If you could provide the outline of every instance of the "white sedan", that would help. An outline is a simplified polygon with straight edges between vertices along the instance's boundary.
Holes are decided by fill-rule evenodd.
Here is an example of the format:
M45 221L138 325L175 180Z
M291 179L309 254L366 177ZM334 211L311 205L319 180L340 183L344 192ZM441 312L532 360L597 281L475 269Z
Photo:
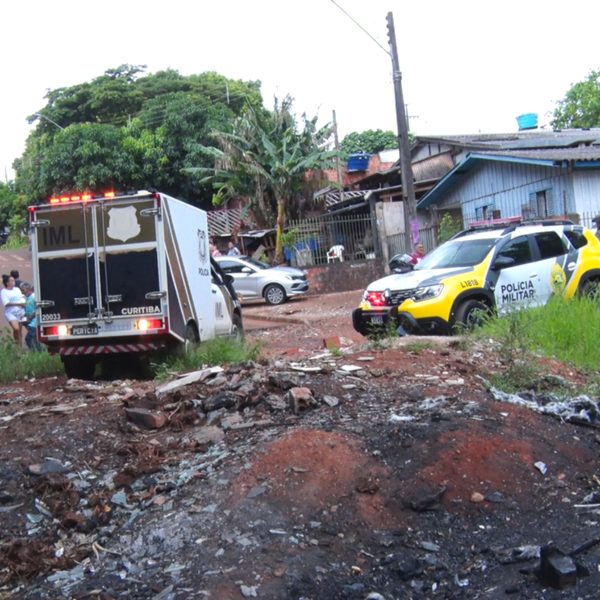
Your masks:
M271 305L277 305L285 302L289 297L308 293L309 287L306 272L295 268L282 266L272 267L267 264L247 256L221 256L215 258L222 270L233 277L233 287L242 300L263 299Z

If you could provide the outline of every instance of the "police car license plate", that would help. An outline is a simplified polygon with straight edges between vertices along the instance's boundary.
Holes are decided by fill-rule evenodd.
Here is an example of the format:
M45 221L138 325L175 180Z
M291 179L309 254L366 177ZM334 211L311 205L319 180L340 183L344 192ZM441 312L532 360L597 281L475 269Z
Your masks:
M370 317L370 323L373 325L383 325L383 316L381 315L373 315L371 316Z
M74 336L93 335L97 335L98 331L97 325L93 324L88 325L77 325L72 327L72 335Z

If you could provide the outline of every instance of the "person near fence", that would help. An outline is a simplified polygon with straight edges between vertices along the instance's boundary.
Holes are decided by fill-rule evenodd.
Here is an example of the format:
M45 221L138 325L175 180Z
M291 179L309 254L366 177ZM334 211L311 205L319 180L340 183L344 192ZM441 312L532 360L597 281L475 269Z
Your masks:
M592 220L592 224L593 223L596 229L595 232L596 237L600 240L600 215L596 215Z
M240 256L241 254L240 250L238 248L233 241L229 241L228 244L228 250L227 255L230 256Z
M414 251L411 255L411 263L414 265L418 264L425 254L425 249L423 244L418 242L415 246Z

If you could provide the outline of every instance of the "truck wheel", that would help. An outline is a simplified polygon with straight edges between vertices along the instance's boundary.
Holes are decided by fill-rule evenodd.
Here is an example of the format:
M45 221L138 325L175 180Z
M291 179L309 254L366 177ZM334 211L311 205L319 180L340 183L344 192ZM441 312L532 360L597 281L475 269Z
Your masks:
M263 295L267 303L273 305L277 305L282 304L286 300L286 296L285 291L281 285L275 284L270 284L264 289Z
M67 377L88 380L93 379L96 366L96 360L94 357L84 356L63 356L62 360L65 372Z
M192 350L199 342L199 335L196 327L194 323L188 323L186 330L185 341L184 339L183 350L184 354L189 354Z
M243 343L244 339L244 332L242 319L240 315L236 313L232 318L232 336L237 342Z
M477 300L467 300L460 304L456 312L456 319L455 323L459 330L462 329L470 330L477 326L481 325L490 313L490 310L488 306L482 302Z

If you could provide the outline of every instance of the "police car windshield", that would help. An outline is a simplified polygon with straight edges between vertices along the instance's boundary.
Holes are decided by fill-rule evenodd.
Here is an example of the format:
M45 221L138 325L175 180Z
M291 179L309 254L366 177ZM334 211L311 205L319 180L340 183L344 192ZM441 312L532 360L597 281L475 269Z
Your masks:
M486 238L482 239L461 240L459 239L446 242L425 256L413 269L418 270L459 267L468 267L473 266L481 262L490 250L497 243L497 238Z

